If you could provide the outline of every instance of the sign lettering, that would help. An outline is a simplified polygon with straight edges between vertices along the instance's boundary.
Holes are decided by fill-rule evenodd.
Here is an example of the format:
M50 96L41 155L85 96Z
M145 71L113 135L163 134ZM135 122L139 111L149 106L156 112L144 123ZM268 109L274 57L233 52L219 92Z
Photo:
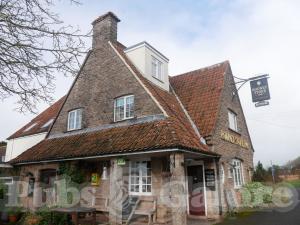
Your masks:
M268 100L270 99L270 95L269 91L268 82L267 78L263 78L259 79L250 81L250 84L252 96L252 101L255 102L259 102L263 101Z
M240 137L230 134L229 132L221 131L221 135L220 133L221 139L222 139L233 144L235 144L241 146L242 148L249 149L249 145L247 141L244 139Z

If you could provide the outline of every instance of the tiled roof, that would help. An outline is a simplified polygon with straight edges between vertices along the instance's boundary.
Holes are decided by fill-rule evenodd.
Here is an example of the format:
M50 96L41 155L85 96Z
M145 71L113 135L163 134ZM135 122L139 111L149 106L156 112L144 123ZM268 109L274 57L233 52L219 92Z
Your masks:
M39 134L37 133L47 132L51 125L53 121L53 120L57 115L64 101L65 97L63 97L60 99L41 113L33 119L27 124L13 134L9 137L6 139L12 139L30 135Z
M68 136L46 139L11 161L13 164L30 162L62 159L84 157L90 157L102 155L116 154L136 152L140 152L159 149L165 149L178 148L213 155L217 155L209 150L208 146L200 142L200 138L192 127L191 123L185 113L173 92L168 92L158 87L143 77L140 73L127 57L124 53L124 46L118 43L112 44L119 54L138 77L146 88L166 113L167 115L166 119L127 126L118 127Z
M124 153L128 154L132 152L142 152L152 150L170 148L182 148L200 152L199 149L194 149L192 144L190 144L191 148L187 148L186 146L181 146L180 142L173 133L171 127L170 122L166 120L160 120L162 121L151 122L140 124L115 128L93 132L51 139L46 139L25 152L10 162L13 164L40 161L54 160L85 157L102 156L113 154L120 154ZM206 153L206 151L200 151L201 152Z
M177 95L192 119L200 131L201 135L205 136L210 135L214 128L217 118L221 95L223 89L224 83L224 75L229 67L229 63L230 62L227 61L208 67L197 70L172 77L170 77L170 83L174 90Z
M208 151L208 147L200 142L200 137L198 137L191 124L184 112L178 101L173 93L160 88L145 78L131 62L128 58L124 53L122 45L114 44L115 47L126 62L139 78L163 108L169 116L168 120L171 124L174 134L178 136L176 137L184 143L189 144L193 143L196 148Z

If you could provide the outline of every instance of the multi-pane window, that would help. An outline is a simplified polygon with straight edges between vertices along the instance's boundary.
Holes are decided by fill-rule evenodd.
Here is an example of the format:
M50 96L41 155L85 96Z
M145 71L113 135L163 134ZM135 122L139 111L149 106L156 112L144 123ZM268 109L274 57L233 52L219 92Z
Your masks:
M236 188L240 188L243 184L243 179L242 168L242 164L240 160L233 160L233 170L234 186Z
M130 164L130 168L129 187L130 193L133 194L139 195L140 194L151 194L152 187L151 166L151 161L132 161Z
M160 80L162 80L163 74L163 69L162 65L163 65L161 61L160 61L154 57L152 55L152 76Z
M115 99L114 114L114 120L117 121L133 118L134 116L134 96L132 95L128 95L130 96L125 96Z
M237 115L233 112L229 110L228 113L229 124L229 128L235 131L238 131L237 120Z
M75 109L77 110L73 110L68 113L68 131L74 130L81 129L82 125L82 109Z

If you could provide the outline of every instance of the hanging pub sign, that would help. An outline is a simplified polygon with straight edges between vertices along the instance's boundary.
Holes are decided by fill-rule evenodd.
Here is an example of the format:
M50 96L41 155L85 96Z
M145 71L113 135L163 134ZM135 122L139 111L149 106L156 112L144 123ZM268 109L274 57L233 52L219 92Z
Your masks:
M270 96L267 77L262 77L264 78L257 79L250 81L250 84L252 96L252 101L255 103L260 103L262 104L257 104L257 108L259 106L267 105L268 104L266 100L270 100ZM263 104L264 103L266 104Z
M213 190L215 189L215 173L214 169L205 169L205 177L206 187L207 187Z

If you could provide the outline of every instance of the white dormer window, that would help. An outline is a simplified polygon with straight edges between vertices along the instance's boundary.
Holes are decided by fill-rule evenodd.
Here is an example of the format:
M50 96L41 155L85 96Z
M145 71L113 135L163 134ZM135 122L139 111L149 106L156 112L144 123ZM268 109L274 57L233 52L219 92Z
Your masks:
M77 109L70 111L68 114L68 131L70 131L80 129L82 128L82 109Z
M134 117L134 95L130 95L126 96L123 96L116 99L115 98L114 109L114 121L119 121L132 118Z
M237 117L237 115L233 112L230 110L228 111L229 127L230 129L235 131L238 132Z
M163 75L162 62L158 60L158 59L153 56L152 57L152 76L162 81Z

